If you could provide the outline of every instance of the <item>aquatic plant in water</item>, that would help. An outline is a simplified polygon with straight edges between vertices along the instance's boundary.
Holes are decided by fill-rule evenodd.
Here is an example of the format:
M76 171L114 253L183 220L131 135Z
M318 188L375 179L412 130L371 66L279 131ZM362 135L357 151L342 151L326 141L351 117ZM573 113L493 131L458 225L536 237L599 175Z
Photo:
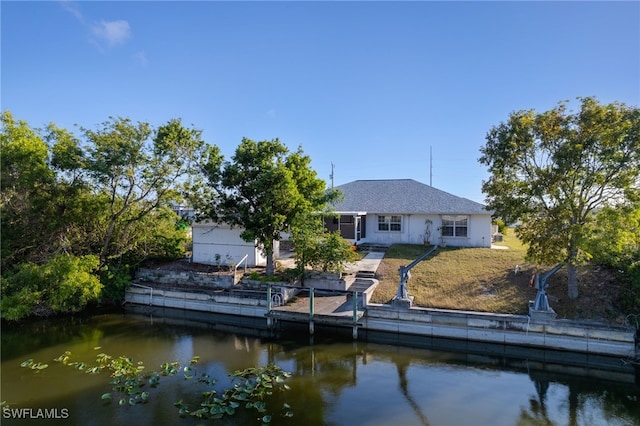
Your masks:
M161 364L159 371L146 372L143 361L134 362L131 358L124 356L115 357L102 353L96 354L96 364L92 365L71 359L72 353L67 351L53 360L88 374L97 374L108 371L111 378L112 392L105 393L100 397L106 404L116 400L120 406L147 403L151 395L145 387L154 388L159 385L161 377L174 376L182 371L185 380L193 380L210 388L203 392L197 409L192 409L181 400L175 403L180 416L188 415L203 419L219 419L225 416L232 416L239 412L255 410L260 416L256 419L266 426L271 422L273 415L268 409L266 399L276 391L281 392L291 389L285 382L292 375L273 364L240 370L230 374L232 386L219 393L214 387L217 381L205 373L197 374L198 356L193 357L186 366L182 367L179 362L166 362ZM21 363L21 367L30 369L37 373L49 366L29 359ZM292 418L293 413L289 404L285 402L282 406L279 415ZM95 346L95 350L102 349Z

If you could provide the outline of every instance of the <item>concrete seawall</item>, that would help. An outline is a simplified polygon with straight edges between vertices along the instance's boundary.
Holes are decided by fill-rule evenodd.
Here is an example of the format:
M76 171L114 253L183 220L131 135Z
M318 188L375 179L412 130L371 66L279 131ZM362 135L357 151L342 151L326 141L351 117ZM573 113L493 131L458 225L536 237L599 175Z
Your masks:
M532 320L529 316L418 308L401 308L391 305L367 304L364 316L358 320L358 324L344 325L345 330L355 326L368 331L439 338L444 338L496 344L569 351L590 354L638 358L635 338L636 330L631 327L614 326L598 323L563 320ZM266 298L260 299L230 296L226 293L214 294L161 290L135 284L126 293L125 301L129 303L255 318L265 318L269 314ZM309 317L300 316L300 322L309 322Z
M561 320L531 321L529 316L418 308L398 309L388 305L370 305L363 320L365 329L403 334L408 334L502 344L599 354L614 355L626 357L636 357L635 329L628 327L611 326L603 324Z
M169 290L161 290L146 286L138 285L134 285L127 290L125 297L125 302L134 304L170 308L175 308L196 311L250 317L264 317L267 312L267 306L266 299L264 300L250 298L229 296L224 294L211 294Z

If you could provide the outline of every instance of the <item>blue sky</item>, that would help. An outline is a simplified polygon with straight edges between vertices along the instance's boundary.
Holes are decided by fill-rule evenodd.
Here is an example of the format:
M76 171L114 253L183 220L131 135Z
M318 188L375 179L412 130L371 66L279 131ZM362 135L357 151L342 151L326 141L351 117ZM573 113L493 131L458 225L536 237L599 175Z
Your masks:
M319 176L329 183L333 162L335 186L358 179L413 178L436 187L482 203L481 182L489 176L477 160L489 129L507 119L511 112L522 109L549 110L565 99L577 107L576 97L594 96L604 103L617 101L636 106L640 104L640 2L180 2L131 2L67 1L27 2L1 1L1 106L36 128L53 122L72 131L75 124L94 129L111 116L121 116L158 126L175 117L203 131L205 141L219 146L228 159L244 136L257 140L278 138L293 151L301 145Z

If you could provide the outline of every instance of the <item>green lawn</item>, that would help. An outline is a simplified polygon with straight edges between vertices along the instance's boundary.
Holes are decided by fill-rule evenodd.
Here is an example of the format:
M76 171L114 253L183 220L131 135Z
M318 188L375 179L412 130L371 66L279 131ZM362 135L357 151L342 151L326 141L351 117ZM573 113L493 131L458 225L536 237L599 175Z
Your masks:
M414 297L413 306L449 309L518 314L528 314L528 300L535 300L536 290L528 285L537 265L525 261L526 247L511 233L496 245L507 246L508 250L481 248L440 248L413 268L408 283L409 294ZM587 266L579 269L579 280L580 298L570 301L566 295L566 270L562 269L549 279L549 303L561 318L612 320L619 322L624 319L624 314L616 310L617 302L617 285L610 274ZM387 252L377 271L379 283L372 298L372 303L387 303L396 295L399 281L399 267L410 263L428 249L420 245L393 245ZM520 264L520 274L514 272L515 266ZM550 267L540 266L541 271L546 271Z

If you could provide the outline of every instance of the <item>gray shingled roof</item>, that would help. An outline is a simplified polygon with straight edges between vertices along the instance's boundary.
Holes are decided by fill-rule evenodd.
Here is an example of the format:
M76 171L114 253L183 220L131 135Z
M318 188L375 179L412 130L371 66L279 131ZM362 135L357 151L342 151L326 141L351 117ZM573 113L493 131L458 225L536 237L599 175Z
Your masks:
M396 214L489 214L484 205L465 198L459 197L411 179L395 179L391 180L359 180L335 187L343 192L344 200L334 206L336 212L358 212Z

